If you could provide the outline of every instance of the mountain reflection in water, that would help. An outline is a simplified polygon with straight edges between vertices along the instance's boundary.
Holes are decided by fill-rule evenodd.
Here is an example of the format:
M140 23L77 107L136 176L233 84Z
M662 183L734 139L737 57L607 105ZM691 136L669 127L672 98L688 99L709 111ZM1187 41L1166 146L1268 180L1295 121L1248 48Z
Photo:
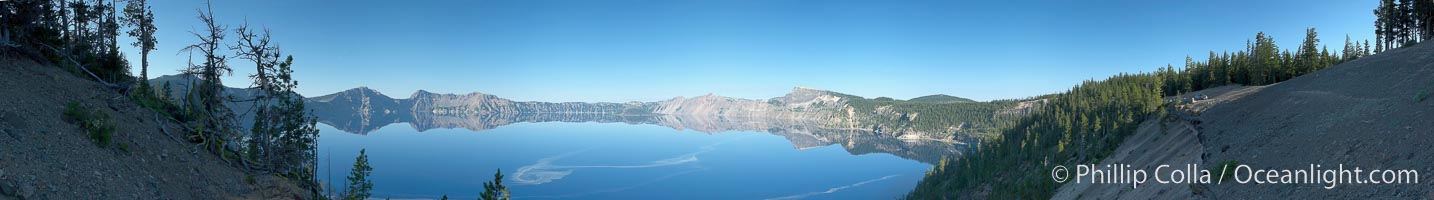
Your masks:
M903 139L892 136L854 128L828 128L819 126L813 121L797 119L759 118L741 118L702 116L660 115L617 115L597 113L538 113L486 114L462 116L446 115L405 115L399 114L368 116L358 116L330 113L317 113L320 122L345 132L363 135L393 123L406 123L419 132L435 129L448 129L461 128L478 132L516 123L563 122L577 123L584 122L642 124L656 125L681 130L693 130L710 134L718 134L731 131L757 131L783 136L798 150L839 144L851 154L885 153L930 164L936 163L943 157L957 157L968 148L968 143L937 140ZM579 166L549 166L549 171L543 171L541 176L552 177L561 177L562 169ZM514 177L522 180L543 181L541 177Z

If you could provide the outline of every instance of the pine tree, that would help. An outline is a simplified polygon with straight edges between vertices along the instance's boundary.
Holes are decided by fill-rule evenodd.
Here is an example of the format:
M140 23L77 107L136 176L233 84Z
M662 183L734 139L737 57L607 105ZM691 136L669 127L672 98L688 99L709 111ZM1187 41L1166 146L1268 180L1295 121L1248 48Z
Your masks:
M1434 36L1434 16L1434 1L1424 0L1381 0L1379 6L1373 11L1376 16L1375 26L1376 36L1376 51L1382 51L1410 45L1426 40Z
M1352 43L1350 38L1346 33L1346 38L1343 49L1341 52L1341 60L1351 60L1356 58L1360 55L1357 54L1358 50L1358 46L1356 43Z
M1296 56L1299 61L1298 66L1291 68L1292 73L1288 74L1305 73L1312 71L1316 68L1323 62L1323 58L1319 55L1318 45L1319 41L1315 28L1308 28L1307 31L1306 36L1299 49L1299 54Z
M1383 45L1385 43L1381 40L1376 40L1374 51L1376 53L1384 52L1385 48ZM1379 36L1377 37L1381 38L1384 36Z
M268 72L271 76L266 76L268 87L264 87L264 96L270 96L263 100L262 106L256 106L256 116L266 116L262 118L256 118L253 130L264 149L258 152L263 153L259 160L266 164L268 169L283 174L296 180L309 180L316 177L311 169L317 166L317 157L314 151L319 135L317 127L317 118L308 112L303 98L293 91L299 86L297 81L292 79L293 56L286 56L282 61L262 69ZM317 181L307 181L305 187L317 188ZM280 54L276 53L269 55L276 59Z
M1413 5L1416 0L1400 0L1399 4L1395 7L1397 28L1396 35L1397 39L1396 43L1399 47L1403 47L1413 43L1417 42L1416 21L1414 17Z
M1337 62L1340 58L1330 53L1327 46L1322 46L1320 54L1320 62L1316 65L1314 69L1305 72L1300 74L1305 74L1320 70L1328 67L1332 65Z
M509 200L511 196L506 186L502 185L503 175L500 168L494 175L494 180L491 182L483 182L484 191L480 195L480 200Z
M1263 85L1273 83L1276 79L1278 72L1283 71L1281 64L1279 49L1274 43L1273 38L1268 36L1262 32L1258 32L1254 44L1251 48L1251 64L1252 64L1249 84L1256 85Z
M130 45L139 48L141 55L141 83L146 86L148 82L142 80L148 80L147 71L149 64L147 57L151 51L156 50L157 40L154 35L157 30L154 24L154 17L150 7L145 0L129 0L124 10L125 22L126 26L133 27L127 33L129 37L133 37L137 40Z
M350 174L347 178L348 183L342 199L349 200L361 200L370 198L373 185L372 181L368 179L372 172L372 168L369 164L365 149L361 149L360 153L354 163Z
M1374 53L1373 49L1370 47L1369 42L1368 40L1364 40L1363 45L1361 57L1371 55Z
M1379 6L1374 9L1373 12L1376 17L1376 19L1374 23L1376 36L1376 52L1382 52L1392 39L1392 26L1393 14L1392 9L1394 2L1393 0L1380 0Z
M165 82L160 91L162 92L161 97L165 100L169 101L173 101L174 99L174 95L175 95L170 82Z
M1416 41L1420 42L1425 41L1430 39L1434 39L1434 1L1425 0L1413 1L1414 4L1411 7L1411 17L1414 24L1412 27L1417 33Z

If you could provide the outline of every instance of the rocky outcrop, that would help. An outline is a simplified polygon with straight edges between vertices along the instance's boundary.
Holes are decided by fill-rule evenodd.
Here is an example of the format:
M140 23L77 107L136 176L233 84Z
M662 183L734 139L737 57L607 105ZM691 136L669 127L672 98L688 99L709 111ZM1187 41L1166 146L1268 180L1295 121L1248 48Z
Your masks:
M488 94L478 93L470 93L465 95L445 94L438 94L420 90L415 93L408 99L403 100L403 105L418 113L441 115L473 115L497 113L597 113L635 115L646 113L631 109L642 108L642 104L562 102L564 103L534 102L518 102Z
M412 111L410 106L404 106L404 102L389 97L377 91L365 87L361 87L332 94L307 99L306 106L312 109L313 114L317 116L320 122L342 129L346 131L365 133L369 130L380 128L388 124L409 121Z
M835 95L831 92L803 87L797 87L790 93L784 96L766 100L744 99L719 96L710 94L692 98L679 97L664 101L654 102L652 112L659 114L695 117L756 118L782 120L801 120L810 122L818 126L834 128L851 128L853 120L849 120L851 115L845 111L847 107L843 98Z

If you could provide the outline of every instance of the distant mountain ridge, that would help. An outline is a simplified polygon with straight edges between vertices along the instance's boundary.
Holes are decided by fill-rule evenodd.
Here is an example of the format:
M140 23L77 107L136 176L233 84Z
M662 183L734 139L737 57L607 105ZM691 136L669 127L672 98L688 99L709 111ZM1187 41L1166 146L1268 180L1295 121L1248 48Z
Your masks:
M190 91L192 85L199 84L200 79L193 75L176 74L178 75L165 75L151 79L147 81L156 91L162 93L171 99L178 101L182 101ZM248 111L253 108L253 104L248 102L240 102L231 101L224 103L234 111L238 119L234 122L236 126L243 127L249 127L253 125L252 121L254 116ZM254 88L240 88L226 87L223 93L226 95L235 99L252 99L260 95L262 92ZM240 131L248 131L251 129L241 127ZM166 94L165 88L169 88Z
M613 121L633 121L620 119L635 117L670 116L717 121L754 121L767 120L794 121L831 130L854 130L890 136L917 139L960 140L971 137L988 137L998 124L1037 108L1044 101L1034 100L1022 102L1011 100L983 102L947 95L930 95L903 101L886 98L869 99L858 96L800 86L783 96L766 99L743 99L710 94L693 97L675 97L671 99L649 102L608 103L516 101L485 93L443 94L419 90L405 98L399 99L366 87L360 87L321 96L306 98L306 103L321 122L348 132L363 134L392 123L410 123L418 130L434 128L465 128L480 130L522 121L541 121L557 119L609 119ZM158 89L170 84L170 98L183 99L192 84L198 82L196 77L183 75L168 75L149 80ZM238 99L244 99L258 94L254 89L230 88L224 92ZM242 114L250 108L250 103L230 103L229 107ZM251 116L242 115L236 125L247 126ZM565 115L599 115L612 117L573 117Z
M578 103L518 102L483 93L471 93L463 95L433 93L422 90L417 91L405 99L396 99L366 87L360 87L322 96L307 98L306 103L318 117L320 121L350 132L363 133L391 123L410 122L425 120L444 119L436 116L510 116L520 114L533 114L544 113L548 114L581 113L617 115L649 115L641 109L642 105L636 105L613 103Z
M945 156L960 156L970 138L944 132L898 131L897 125L861 125L879 121L870 120L878 117L912 119L919 114L895 112L888 108L860 112L848 102L868 102L873 100L822 90L804 87L796 87L788 95L767 99L747 99L727 97L711 94L693 97L676 97L666 100L650 102L610 103L578 103L518 102L483 93L455 94L438 94L420 90L405 99L395 99L364 86L328 95L308 98L308 103L321 122L350 133L365 134L394 123L407 123L420 132L437 128L461 128L477 131L487 130L510 124L528 122L582 122L647 124L713 134L731 131L758 131L785 137L798 150L839 144L851 154L884 153L928 163L935 163Z
M649 102L608 103L515 101L485 93L453 94L441 94L420 90L405 99L396 99L366 87L361 87L307 99L309 107L313 108L320 121L348 131L362 134L390 123L411 122L420 130L442 124L446 127L468 124L470 129L484 129L493 124L506 124L518 119L529 119L533 116L553 116L557 114L586 114L622 117L675 115L688 118L794 120L829 129L860 130L902 137L948 139L963 136L955 133L974 128L986 128L995 127L990 122L993 116L1017 115L1014 109L1034 109L1029 106L1018 108L1014 102L977 102L969 99L945 95L933 95L915 98L909 101L872 100L857 96L806 87L797 87L784 96L767 99L748 99L728 97L711 94L693 97L676 97L666 100ZM951 117L952 109L970 113L961 117ZM485 122L476 122L472 120L489 120ZM938 116L932 118L918 116Z
M1042 100L977 102L968 99L946 95L931 95L908 100L874 99L807 87L795 87L787 95L765 99L745 99L710 94L693 97L680 97L650 102L609 103L516 101L485 93L443 94L420 90L404 98L396 98L367 87L359 87L325 95L305 98L306 104L320 122L349 133L364 134L395 123L406 123L419 131L458 128L480 131L522 122L583 122L648 124L712 134L731 131L761 131L785 137L798 149L802 149L839 144L853 154L881 152L929 163L937 162L944 156L960 155L967 143L983 139L1003 121L1022 116L1043 104ZM169 85L169 98L182 101L197 78L183 75L169 75L149 80L159 90ZM253 104L241 102L230 102L228 106L241 116L235 124L243 127L252 124L252 116L245 114ZM250 98L258 92L253 89L229 88L224 92L236 99ZM923 154L915 152L942 152L934 154Z
M913 102L936 103L958 103L973 102L977 102L977 101L966 98L952 96L941 94L931 95L913 98L907 101Z

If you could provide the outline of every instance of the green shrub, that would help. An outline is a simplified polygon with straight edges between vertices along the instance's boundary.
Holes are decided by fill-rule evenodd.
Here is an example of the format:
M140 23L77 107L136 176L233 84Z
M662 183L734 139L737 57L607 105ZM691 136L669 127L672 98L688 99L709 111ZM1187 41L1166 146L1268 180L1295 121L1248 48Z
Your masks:
M78 125L87 132L91 140L95 142L97 146L106 147L112 142L114 131L116 130L115 126L109 123L110 117L105 113L100 111L87 108L83 106L77 101L72 101L66 104L64 111L65 119L70 123ZM122 147L122 150L126 150L128 147Z
M348 182L348 186L346 187L342 196L342 199L368 199L371 195L371 191L373 186L373 182L370 178L373 167L369 164L365 149L361 149L359 154L351 169L351 173L347 178Z
M63 113L65 116L67 121L72 123L83 120L88 118L89 112L82 107L78 101L72 101L66 104L65 109Z
M132 92L129 96L131 100L142 107L149 109L153 111L178 120L181 119L185 119L181 107L175 102L164 96L163 91L157 91L147 84L141 83L137 92Z
M1223 162L1217 163L1213 168L1209 170L1212 175L1217 175L1214 173L1221 173L1217 176L1222 180L1230 180L1229 178L1234 174L1233 172L1237 166L1239 166L1238 162L1234 160L1228 160Z
M1428 98L1430 94L1429 94L1427 90L1421 90L1415 94L1414 99L1414 100L1416 103L1421 102Z

